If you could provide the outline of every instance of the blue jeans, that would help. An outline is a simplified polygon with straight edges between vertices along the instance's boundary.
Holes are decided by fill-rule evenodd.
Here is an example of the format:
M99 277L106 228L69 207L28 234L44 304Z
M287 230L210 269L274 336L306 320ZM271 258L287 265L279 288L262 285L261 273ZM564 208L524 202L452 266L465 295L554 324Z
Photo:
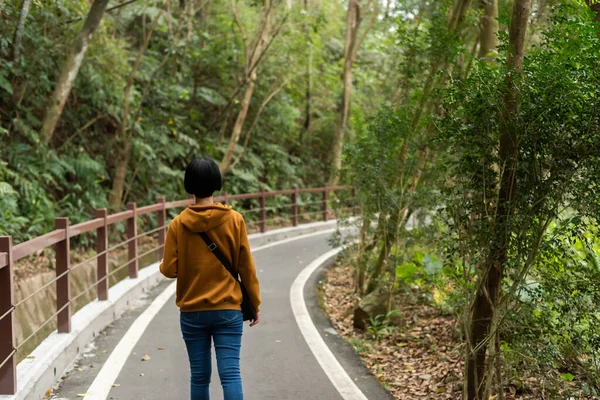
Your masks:
M224 400L243 400L242 384L240 370L240 354L243 324L242 312L233 310L219 310L215 311L181 312L180 319L181 329L186 346L190 363L191 377L191 400L210 400L209 389L212 369L211 356L211 337L214 341L218 370L224 395Z

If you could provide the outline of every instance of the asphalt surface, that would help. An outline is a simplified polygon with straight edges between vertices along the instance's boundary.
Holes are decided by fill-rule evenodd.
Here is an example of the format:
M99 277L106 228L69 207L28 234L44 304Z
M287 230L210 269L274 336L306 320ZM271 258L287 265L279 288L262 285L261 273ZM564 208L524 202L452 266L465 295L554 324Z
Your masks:
M251 329L245 322L242 347L241 366L245 400L289 399L298 400L342 400L341 396L329 380L305 342L292 313L289 297L290 289L295 278L309 263L330 249L326 233L265 249L254 254L260 281L263 301L261 308L261 323ZM189 399L189 365L179 326L179 313L173 297L154 318L129 357L108 397L115 400L140 400ZM168 282L164 282L118 321L108 327L105 333L95 341L55 392L54 399L73 400L86 391L98 371L127 328L151 300L164 290ZM321 333L351 377L371 400L390 399L389 395L367 371L349 345L337 337L318 305L314 286L321 275L317 273L306 287L305 294L312 317ZM213 374L211 386L211 399L223 399L213 351ZM144 355L150 356L150 360L142 361Z

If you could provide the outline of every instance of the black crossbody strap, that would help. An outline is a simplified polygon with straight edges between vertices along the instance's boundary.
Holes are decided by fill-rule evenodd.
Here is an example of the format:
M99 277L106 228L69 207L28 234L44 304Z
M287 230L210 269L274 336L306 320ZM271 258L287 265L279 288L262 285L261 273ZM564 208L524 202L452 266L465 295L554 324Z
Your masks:
M217 258L235 279L238 280L237 274L231 264L219 249L215 243L210 238L206 232L199 232L199 234L210 250Z

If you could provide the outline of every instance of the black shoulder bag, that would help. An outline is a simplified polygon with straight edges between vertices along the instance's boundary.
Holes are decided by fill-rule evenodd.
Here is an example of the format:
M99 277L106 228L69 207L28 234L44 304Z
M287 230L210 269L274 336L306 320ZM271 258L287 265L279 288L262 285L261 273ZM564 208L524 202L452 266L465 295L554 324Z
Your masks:
M230 263L217 246L210 238L206 232L199 232L199 234L210 250L239 284L242 292L243 298L241 306L244 321L252 320L256 320L256 311L251 303L244 284L238 279L238 275Z

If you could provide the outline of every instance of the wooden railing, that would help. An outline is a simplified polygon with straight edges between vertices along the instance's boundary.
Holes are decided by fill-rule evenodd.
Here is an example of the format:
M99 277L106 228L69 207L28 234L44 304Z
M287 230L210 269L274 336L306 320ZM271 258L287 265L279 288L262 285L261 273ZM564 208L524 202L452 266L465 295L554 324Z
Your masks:
M139 208L133 203L127 204L127 210L109 216L106 209L97 209L93 220L73 225L69 225L69 218L56 218L54 231L14 246L10 236L0 237L0 395L16 393L16 379L17 351L52 321L56 321L58 333L71 333L72 306L77 299L95 288L97 300L108 301L109 279L126 267L128 271L128 278L137 279L140 259L154 252L161 258L165 241L168 209L185 207L194 203L194 198L179 201L167 202L164 197L156 199L158 203ZM330 192L352 190L348 187L339 186L316 188L293 188L288 190L231 195L225 193L214 200L225 203L240 200L259 199L259 207L247 212L259 212L258 219L254 224L264 233L267 229L267 211L266 198L278 196L290 196L290 203L281 207L290 207L291 226L299 225L299 216L321 214L319 219L327 221L329 213L328 201ZM56 277L15 304L13 270L15 262L54 245ZM52 285L56 285L56 312L17 346L15 334L15 310L27 301ZM70 259L70 239L86 233L96 231L96 255L72 266ZM73 298L71 295L71 273L76 269L96 260L96 281ZM320 201L308 204L321 205L321 211L299 214L299 194L322 194ZM109 248L108 231L109 226L123 221L126 223L126 240ZM127 261L110 271L107 254L125 245L127 243ZM138 217L152 213L156 214L157 228L138 234ZM138 248L139 238L158 233L158 245L150 250L139 255ZM356 210L356 206L352 205L348 210L353 214Z

